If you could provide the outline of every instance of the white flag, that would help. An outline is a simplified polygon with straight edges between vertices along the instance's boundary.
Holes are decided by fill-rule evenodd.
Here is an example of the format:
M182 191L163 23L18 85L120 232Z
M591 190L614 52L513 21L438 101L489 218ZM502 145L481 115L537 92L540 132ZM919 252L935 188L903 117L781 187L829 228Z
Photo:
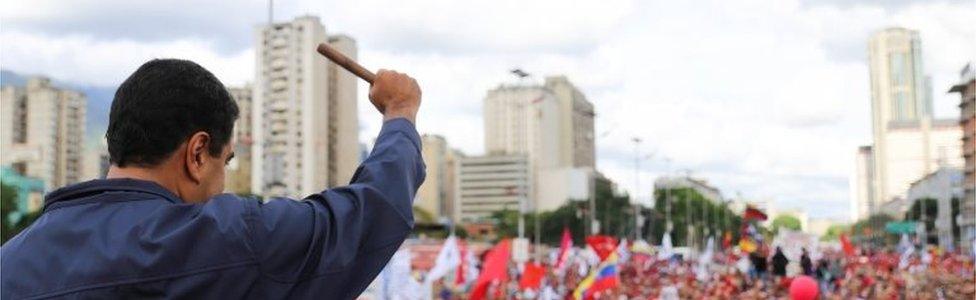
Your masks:
M435 260L435 264L427 274L425 281L425 285L429 285L443 277L449 272L457 268L461 261L460 253L456 238L452 235L446 239Z
M412 277L411 272L411 255L409 249L403 248L396 252L376 280L381 280L379 294L379 299L394 300L413 300L422 298L423 290L419 282Z
M630 257L630 252L627 239L621 239L621 240L617 248L618 258L618 263L622 263L627 261Z
M698 267L696 270L696 278L700 281L704 281L708 279L709 273L709 267L711 262L713 258L714 238L710 236L707 242L706 248L703 254L700 258L698 263Z
M666 259L670 259L673 254L671 237L669 233L665 232L663 236L661 246L658 254L658 258L663 260Z

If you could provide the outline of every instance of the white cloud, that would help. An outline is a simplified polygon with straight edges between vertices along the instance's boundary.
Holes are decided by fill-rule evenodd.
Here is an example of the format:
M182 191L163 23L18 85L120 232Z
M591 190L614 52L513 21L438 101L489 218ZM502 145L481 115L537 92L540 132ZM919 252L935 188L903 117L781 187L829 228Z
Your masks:
M643 198L647 198L651 181L666 170L662 157L672 158L672 171L687 169L712 181L728 195L776 199L779 206L804 208L814 217L845 218L848 174L855 147L870 141L868 73L864 60L868 35L874 30L895 25L918 29L922 34L926 71L933 75L937 114L955 118L957 97L943 93L956 79L958 69L976 53L976 25L970 21L976 9L961 2L903 3L886 7L871 1L854 5L809 5L796 1L751 0L747 1L486 1L427 0L404 2L368 0L288 3L276 10L279 21L301 13L320 15L329 32L344 32L359 40L361 63L372 68L386 67L408 72L421 82L425 96L418 126L421 132L443 134L451 144L473 155L483 152L481 102L486 90L514 79L506 72L516 66L538 75L565 74L582 88L597 108L597 133L611 132L599 140L599 167L624 189L634 190L632 136L644 138L643 152L656 152L656 158L642 167ZM114 85L147 58L175 56L196 60L229 83L240 83L253 77L253 50L227 51L235 42L212 37L205 27L178 28L188 36L147 39L117 33L88 35L74 31L30 30L30 20L50 18L50 8L32 5L38 13L5 4L3 17L18 16L16 29L0 32L3 68L50 75L64 80ZM231 36L248 36L264 12L252 1L215 22L214 31ZM366 85L361 85L362 140L369 141L379 128L380 118L365 101ZM191 22L202 22L198 15L171 8L163 9ZM228 2L205 7L234 6ZM144 3L139 6L157 7L159 3ZM146 28L167 30L158 24ZM146 14L153 9L132 9Z
M177 58L193 60L206 68L227 84L240 84L253 78L254 52L251 48L228 55L218 55L208 42L188 39L163 42L137 42L128 40L108 41L101 41L85 35L48 36L7 30L0 33L0 52L3 56L3 68L29 74L44 74L67 82L105 86L116 86L144 62L156 58Z

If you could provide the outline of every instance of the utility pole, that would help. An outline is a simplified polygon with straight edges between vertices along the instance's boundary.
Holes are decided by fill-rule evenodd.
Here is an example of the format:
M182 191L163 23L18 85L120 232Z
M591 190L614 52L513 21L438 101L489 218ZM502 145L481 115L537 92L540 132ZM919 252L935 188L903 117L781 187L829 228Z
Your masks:
M642 225L640 221L640 206L639 202L640 184L640 143L643 141L639 138L635 136L632 140L635 145L635 183L634 208L635 234L635 240L640 240L641 238Z
M710 233L709 223L708 221L709 215L708 211L711 203L708 199L706 199L702 206L702 212L703 212L701 220L702 226L702 231L703 233L701 239L702 244L700 245L705 245L707 242L707 238Z
M586 226L589 230L589 234L594 235L598 233L595 224L597 223L596 218L596 205L595 203L597 190L597 186L596 171L594 167L590 175L590 192L588 204L588 218Z
M687 226L686 230L685 243L687 247L692 248L692 242L694 241L691 236L694 234L693 216L691 207L690 202L690 198L686 198L685 201L686 222ZM686 172L685 178L688 178L690 172Z
M269 26L273 24L273 0L269 0L268 3L268 22Z
M672 210L671 187L667 184L665 185L666 205L666 233L670 234L673 230L672 215ZM670 180L671 164L671 158L665 158L666 166L665 180Z

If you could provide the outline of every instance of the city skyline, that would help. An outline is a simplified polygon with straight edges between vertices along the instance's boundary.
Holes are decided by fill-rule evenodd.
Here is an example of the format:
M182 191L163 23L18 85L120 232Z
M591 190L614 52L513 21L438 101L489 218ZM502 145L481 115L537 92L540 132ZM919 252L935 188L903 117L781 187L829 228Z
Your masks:
M362 63L373 68L393 68L416 75L424 86L424 105L417 124L420 132L444 135L451 145L475 156L483 149L480 123L480 100L485 91L498 84L515 82L506 70L521 66L539 82L545 75L566 74L595 104L598 168L625 189L633 190L633 147L629 138L636 136L644 140L642 152L655 153L655 159L644 163L641 182L649 183L669 169L676 172L688 169L697 177L707 178L729 196L739 191L747 198L772 199L782 208L800 208L811 212L811 217L847 218L848 179L854 159L851 149L870 141L870 99L867 60L867 35L890 25L918 29L924 42L926 73L932 75L936 116L958 118L958 98L944 93L957 79L957 71L976 48L974 26L964 21L974 8L951 1L880 6L876 4L847 5L798 2L718 5L704 10L676 3L639 4L623 0L558 7L546 3L498 4L511 9L493 9L485 2L467 8L441 3L418 3L420 8L446 5L444 14L417 19L418 12L392 13L366 11L343 3L320 5L280 4L278 21L305 14L319 15L330 32L345 32L357 38ZM197 60L230 86L253 81L254 50L249 32L265 18L264 1L240 3L242 13L214 20L173 8L170 18L198 25L216 21L212 27L177 26L168 33L152 21L124 33L112 27L132 20L114 13L102 14L103 22L92 18L98 11L52 12L46 2L22 4L4 0L3 68L24 73L39 73L72 83L112 86L149 57L179 57ZM376 133L380 121L367 105L359 105L360 136ZM122 11L154 15L135 4L118 4ZM75 28L66 28L51 16L70 14L66 19L80 24ZM498 28L458 22L475 16L473 23L504 24ZM392 29L370 23L417 24ZM639 197L646 200L651 185L643 183ZM365 86L360 83L359 104L365 101ZM503 19L531 20L519 25ZM550 12L553 18L531 19ZM144 26L164 33L150 34ZM767 22L781 24L770 29ZM670 157L670 168L662 160Z

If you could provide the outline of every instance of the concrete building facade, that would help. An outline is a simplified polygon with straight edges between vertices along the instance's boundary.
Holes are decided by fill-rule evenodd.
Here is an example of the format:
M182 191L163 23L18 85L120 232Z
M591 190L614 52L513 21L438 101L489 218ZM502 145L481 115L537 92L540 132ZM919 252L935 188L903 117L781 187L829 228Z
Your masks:
M427 175L425 181L417 192L414 206L418 207L431 214L437 222L450 220L455 221L454 206L456 192L457 160L461 157L460 152L453 150L442 136L426 134L421 137L422 145L422 155L427 169Z
M0 93L0 134L0 165L9 166L18 174L43 180L45 190L51 190L81 181L85 176L85 168L83 164L86 111L86 96L79 92L53 87L49 78L36 77L29 79L25 87L5 86Z
M888 130L882 140L886 147L884 159L875 156L876 166L879 162L885 164L884 169L887 173L884 184L881 188L887 190L888 202L892 198L903 198L907 196L907 191L912 183L942 167L956 167L961 168L963 164L961 140L962 132L956 119L946 119L934 120L927 118L917 121L889 122ZM874 179L877 183L877 172Z
M953 220L957 218L952 212L952 203L953 199L961 199L963 195L963 174L961 169L955 168L941 168L930 174L929 174L913 183L908 191L907 203L907 207L911 207L915 202L924 199L935 199L937 204L937 215L934 223L935 227L935 233L939 242L939 246L945 249L952 249L959 243L955 239L952 228Z
M292 21L261 26L256 31L256 80L253 88L252 131L254 144L252 148L251 189L253 193L269 196L287 196L297 198L319 192L324 188L348 183L358 164L358 121L356 104L357 86L352 74L339 70L315 51L318 44L328 43L355 60L357 53L355 41L345 36L328 36L318 17L304 16Z
M578 88L569 81L567 76L546 76L544 86L554 94L559 104L559 116L560 128L559 135L561 152L560 166L567 167L595 169L595 161L594 106Z
M239 107L240 116L235 123L233 133L232 140L235 157L231 160L226 169L225 182L225 192L239 194L252 194L251 185L252 148L254 144L253 133L253 96L252 98L253 87L249 84L241 87L230 87L227 89Z
M540 205L541 201L558 201L541 194L537 188L543 172L560 167L562 163L563 151L560 140L561 124L559 100L549 89L539 86L501 86L488 92L484 100L485 151L489 156L502 155L525 155L528 161L530 193L527 210L532 211L539 207L559 206L561 203L547 203Z
M883 203L899 198L904 198L911 183L942 166L956 166L961 164L959 141L960 130L957 121L932 120L932 101L930 80L923 73L921 40L917 31L901 28L888 28L874 33L870 38L868 50L870 74L873 142L872 147L873 163L872 184L873 204Z
M529 199L533 192L529 159L526 155L492 155L484 156L465 157L458 160L457 192L459 205L455 208L461 222L475 222L484 220L490 216L493 212L505 210L519 211L521 206L523 211L530 212Z
M873 176L874 168L872 146L868 145L859 147L855 155L855 164L852 176L850 178L851 204L850 213L850 217L852 221L863 219L868 217L870 213L878 211L880 204L874 196Z
M962 154L964 158L963 173L963 196L960 206L960 214L958 222L961 230L961 247L968 253L972 253L972 248L976 239L976 65L970 61L960 73L960 82L953 86L949 92L960 94L961 100L959 105L961 114L959 122L963 132L961 140Z

